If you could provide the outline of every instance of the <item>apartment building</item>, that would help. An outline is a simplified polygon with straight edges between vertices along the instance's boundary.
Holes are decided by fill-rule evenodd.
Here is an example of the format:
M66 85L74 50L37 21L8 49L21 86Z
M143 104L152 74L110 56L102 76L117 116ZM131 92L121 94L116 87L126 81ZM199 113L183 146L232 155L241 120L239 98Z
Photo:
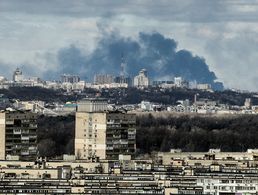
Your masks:
M209 164L212 162L219 162L222 164L227 164L232 166L232 163L234 163L238 162L238 164L242 164L242 162L249 161L257 161L258 159L258 149L249 149L245 152L223 152L219 150L221 149L211 149L207 152L183 152L179 149L171 149L171 151L169 152L159 152L156 157L157 162L158 162L164 165L169 165L178 164L178 162L183 162L183 161L189 165L192 165L197 163L200 164L204 165Z
M147 75L147 71L146 69L142 69L137 76L134 77L134 86L137 87L148 87L150 85L150 81Z
M86 99L81 102L79 102L76 114L75 135L75 154L77 159L118 159L119 155L122 154L134 156L136 149L136 131L135 127L136 123L136 115L123 112L115 111L107 111L107 103L102 99Z
M38 159L35 164L35 161L0 161L0 179L0 193L7 194L102 194L154 194L170 195L179 194L210 194L214 195L229 194L251 194L256 195L258 190L258 171L257 167L258 163L256 160L247 160L249 166L247 168L235 167L227 167L219 162L215 165L211 160L207 166L193 165L185 165L181 166L175 165L159 165L151 160L101 160L98 162L91 162L86 160L72 161L49 161L42 159ZM220 167L220 169L214 168L215 166ZM235 164L239 161L235 159Z
M64 83L78 83L80 81L80 77L77 75L76 75L65 74L61 75L61 82Z
M27 111L4 111L0 113L0 134L1 132L0 140L0 159L3 160L11 156L15 156L19 159L24 160L32 160L36 158L37 152L37 133L36 135L37 127L37 115Z
M114 78L113 75L105 74L97 74L95 75L94 76L94 83L97 84L109 84L114 82Z

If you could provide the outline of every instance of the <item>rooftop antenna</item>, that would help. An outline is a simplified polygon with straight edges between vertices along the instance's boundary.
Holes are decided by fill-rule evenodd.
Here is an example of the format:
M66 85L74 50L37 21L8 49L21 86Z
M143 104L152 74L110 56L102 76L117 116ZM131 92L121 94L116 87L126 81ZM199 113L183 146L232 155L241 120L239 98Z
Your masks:
M121 64L120 66L121 70L120 75L123 79L125 76L125 67L126 65L124 55L122 52L121 57Z
M125 78L125 67L126 65L124 55L122 52L121 57L121 62L120 66L121 70L120 75L120 84L125 83L126 83Z

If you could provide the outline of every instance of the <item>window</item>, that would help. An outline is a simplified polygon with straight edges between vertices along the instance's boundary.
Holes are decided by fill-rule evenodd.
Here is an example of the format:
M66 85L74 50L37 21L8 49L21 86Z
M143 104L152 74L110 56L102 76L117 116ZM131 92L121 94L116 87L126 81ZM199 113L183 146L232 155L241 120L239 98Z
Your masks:
M221 183L229 183L229 180L221 180Z

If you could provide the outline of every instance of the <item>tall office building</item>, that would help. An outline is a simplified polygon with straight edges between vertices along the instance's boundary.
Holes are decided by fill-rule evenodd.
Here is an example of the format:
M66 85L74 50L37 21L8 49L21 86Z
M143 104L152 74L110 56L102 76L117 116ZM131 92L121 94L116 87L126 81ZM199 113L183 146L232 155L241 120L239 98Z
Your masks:
M20 111L4 111L0 113L0 132L1 136L0 137L0 160L5 160L7 156L18 156L22 160L32 160L36 159L37 151L37 116L31 112L25 111L26 112Z
M136 114L129 114L116 111L115 112L107 111L107 104L103 102L103 99L87 99L79 103L76 115L75 140L75 154L77 159L118 159L120 154L129 155L134 157L136 149Z
M146 69L142 69L137 76L134 77L134 86L137 87L148 87L150 83L149 80L149 78L148 78Z

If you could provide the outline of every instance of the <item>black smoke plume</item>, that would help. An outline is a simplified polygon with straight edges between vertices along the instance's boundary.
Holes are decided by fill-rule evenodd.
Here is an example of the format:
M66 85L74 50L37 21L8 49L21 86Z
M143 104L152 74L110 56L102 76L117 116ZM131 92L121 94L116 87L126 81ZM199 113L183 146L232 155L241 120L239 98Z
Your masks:
M153 80L168 79L172 79L176 76L180 76L189 81L196 81L199 83L206 83L211 84L213 88L219 90L223 89L223 84L215 81L217 78L214 72L210 71L209 67L206 63L204 58L198 56L194 56L190 51L184 50L177 50L177 42L173 39L164 37L162 34L156 32L150 34L141 32L135 40L131 38L122 37L117 33L106 34L97 44L96 49L89 55L84 55L77 47L73 45L67 48L61 49L58 54L58 60L61 72L64 73L78 74L83 78L92 79L94 74L103 73L118 75L120 71L121 55L124 54L126 62L125 72L130 76L135 76L141 68L147 69L149 75Z

